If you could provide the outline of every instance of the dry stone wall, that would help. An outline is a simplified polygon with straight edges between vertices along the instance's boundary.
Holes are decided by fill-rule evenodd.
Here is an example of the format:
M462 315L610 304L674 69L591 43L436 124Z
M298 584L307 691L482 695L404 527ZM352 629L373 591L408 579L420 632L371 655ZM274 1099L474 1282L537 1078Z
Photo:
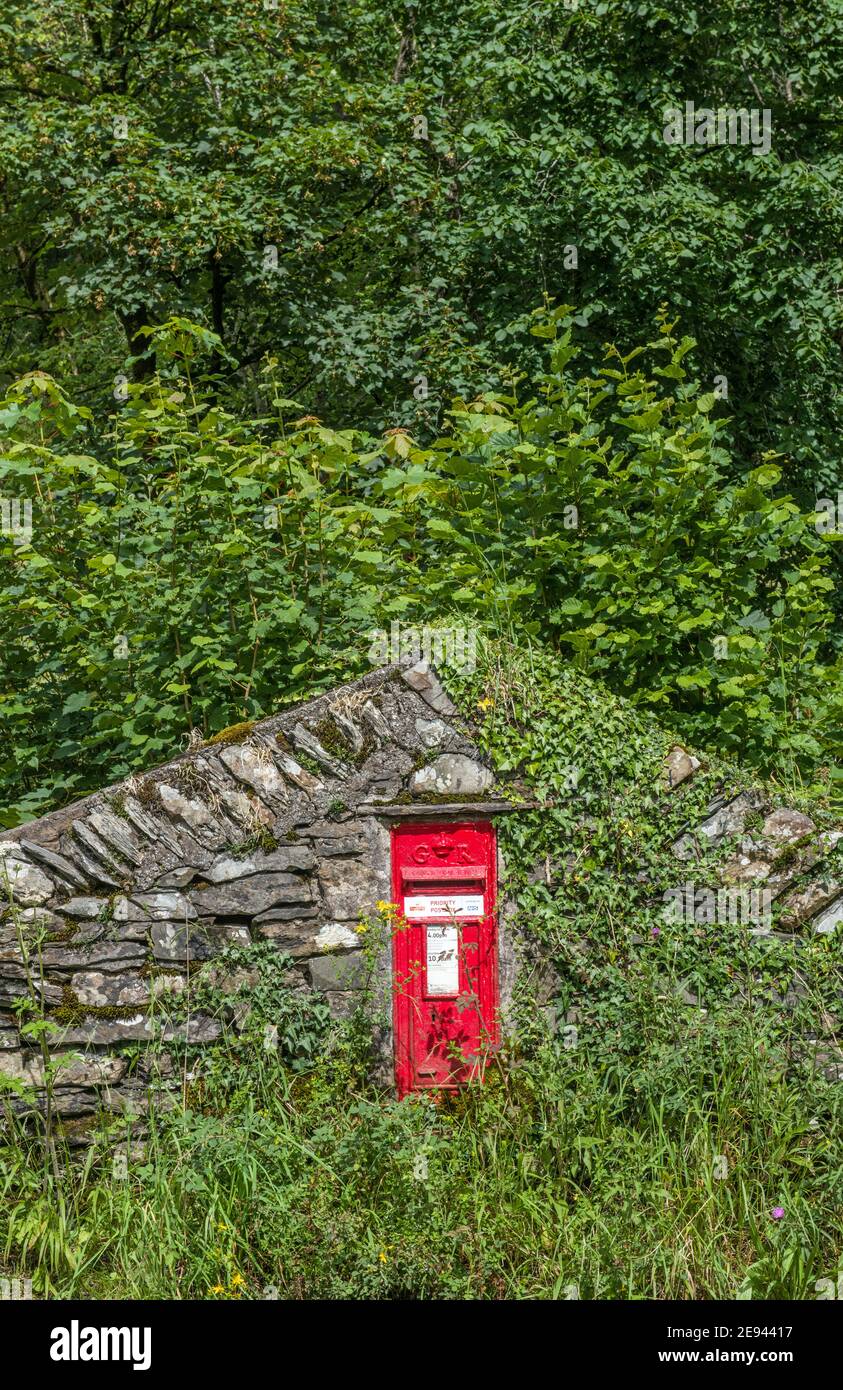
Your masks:
M18 1110L45 1105L45 1061L36 1038L20 1032L30 1002L58 1025L49 1047L63 1063L54 1080L54 1109L69 1124L100 1109L145 1108L150 1088L142 1053L131 1063L132 1045L150 1042L212 1044L222 1031L218 1019L195 1009L174 1014L168 1005L214 968L214 959L227 943L269 942L291 959L300 987L321 992L337 1020L353 1010L370 971L355 927L391 896L389 826L404 817L484 817L530 801L524 785L497 783L434 673L419 666L378 671L352 685L258 723L237 726L144 776L135 777L0 837L0 1065ZM689 826L673 846L679 871L688 877L707 846L732 845L720 869L724 886L764 886L776 904L774 923L749 928L760 934L789 936L797 953L801 933L833 931L843 917L843 884L822 867L840 832L818 831L808 816L774 804L752 789L711 804L702 823ZM670 751L664 769L665 796L680 796L701 765L694 755L677 746ZM510 991L514 973L513 942L503 939L502 978ZM390 965L387 952L379 963L381 999L389 1001ZM819 1061L843 1076L843 1060L833 1047ZM505 939L512 905L503 903L500 918ZM383 1047L386 1074L391 1044L386 1035Z
M179 1022L167 1021L164 995L181 994L225 944L265 940L293 959L301 984L324 993L335 1019L351 1011L368 974L355 927L390 895L389 823L407 815L475 814L508 804L494 800L493 778L455 716L454 707L433 673L422 667L379 671L352 685L256 724L238 726L163 766L0 837L0 1072L31 1090L44 1087L44 1061L37 1047L19 1032L21 998L34 998L61 1025L50 1046L66 1062L55 1076L55 1109L67 1117L144 1102L144 1066L132 1070L120 1048L148 1040L212 1043L221 1031L219 1021L198 1012Z

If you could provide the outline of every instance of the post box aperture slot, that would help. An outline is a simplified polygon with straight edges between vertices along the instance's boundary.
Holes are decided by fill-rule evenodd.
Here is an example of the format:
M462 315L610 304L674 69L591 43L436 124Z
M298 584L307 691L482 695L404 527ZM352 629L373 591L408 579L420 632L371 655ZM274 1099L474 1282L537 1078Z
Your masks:
M402 883L450 882L485 883L487 875L485 865L470 866L438 867L430 867L402 866L401 871Z

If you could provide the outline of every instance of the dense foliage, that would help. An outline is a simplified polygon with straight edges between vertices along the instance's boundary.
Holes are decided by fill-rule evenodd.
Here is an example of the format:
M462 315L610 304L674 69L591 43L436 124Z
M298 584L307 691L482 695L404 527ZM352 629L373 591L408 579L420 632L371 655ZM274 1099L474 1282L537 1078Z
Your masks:
M336 1049L305 1075L294 1075L253 1045L231 1047L206 1083L169 1117L154 1115L149 1140L123 1167L108 1154L106 1142L65 1168L59 1185L45 1178L38 1148L25 1140L4 1151L0 1237L9 1268L32 1274L37 1294L81 1298L576 1298L813 1299L838 1284L839 1126L827 1085L788 1081L756 1053L758 1038L736 1020L730 1047L713 1070L695 1044L677 1054L669 1078L661 1073L661 1054L644 1064L634 1087L617 1084L581 1052L545 1045L536 1059L469 1091L455 1113L423 1099L409 1104L386 1100L366 1087L345 1047ZM716 1155L728 1155L729 1180L714 1177Z
M373 630L392 624L461 624L561 648L580 670L600 675L615 689L681 717L683 733L791 776L800 766L828 780L842 744L828 539L786 490L780 463L768 458L739 482L731 482L718 401L689 374L689 339L677 340L664 320L654 343L623 356L609 348L599 370L581 375L565 306L534 315L533 341L546 342L546 366L530 380L514 375L506 390L453 404L442 434L423 445L401 430L377 440L358 431L330 429L311 416L286 424L290 405L268 375L273 414L246 422L226 410L195 377L195 358L215 346L208 333L176 319L151 335L163 373L133 387L113 423L107 456L78 451L91 441L88 412L69 401L54 380L35 372L10 388L0 416L8 441L0 465L0 486L33 497L32 534L7 536L3 547L4 683L0 698L9 824L162 758L195 729L206 737L237 718L256 717L329 681L367 669Z
M840 159L841 0L811 0L796 11L769 0L670 10L653 2L439 0L432 4L233 0L11 0L2 19L0 319L10 445L2 465L3 532L27 499L36 509L32 552L7 535L2 718L10 824L166 752L194 726L206 732L363 666L369 626L447 616L557 645L622 691L681 712L686 735L742 751L759 766L833 774L839 751L840 549L805 523L820 495L837 499L841 432ZM665 144L665 110L688 102L771 111L771 148ZM557 349L546 380L541 338L575 326L580 384L555 385L569 349ZM542 295L578 307L536 327L532 309ZM667 350L635 358L659 325Z
M3 239L0 272L5 370L15 377L35 362L102 410L142 326L182 313L215 330L241 368L215 353L213 365L241 405L261 413L260 360L275 355L285 392L336 426L409 424L429 431L453 393L493 386L500 361L521 361L520 325L542 291L577 304L595 354L606 338L628 347L645 339L662 300L701 344L700 375L728 377L739 469L770 447L793 456L805 501L838 482L841 427L841 56L841 0L723 0L716 5L665 6L656 0L428 0L423 6L396 0L8 0L0 27ZM663 142L664 110L685 104L770 109L773 145L762 158L745 145L691 149ZM139 375L153 368L148 356L134 364Z

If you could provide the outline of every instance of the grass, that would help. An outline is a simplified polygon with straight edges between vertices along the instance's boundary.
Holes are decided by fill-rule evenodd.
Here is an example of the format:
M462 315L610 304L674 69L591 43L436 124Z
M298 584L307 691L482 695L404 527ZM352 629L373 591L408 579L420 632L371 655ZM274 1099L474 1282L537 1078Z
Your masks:
M531 1056L491 1066L485 1081L437 1105L428 1096L395 1103L366 1085L360 1042L351 1034L305 1071L297 1073L258 1046L231 1038L184 1107L150 1116L145 1158L130 1163L125 1178L104 1144L65 1158L56 1181L36 1140L16 1130L1 1153L0 1260L6 1272L33 1276L36 1293L79 1298L519 1298L650 1299L815 1298L817 1280L838 1276L842 1179L838 1094L833 1086L760 1049L753 1021L736 1017L720 1057L692 1037L667 1071L658 1053L610 1068L586 1052L546 1040Z

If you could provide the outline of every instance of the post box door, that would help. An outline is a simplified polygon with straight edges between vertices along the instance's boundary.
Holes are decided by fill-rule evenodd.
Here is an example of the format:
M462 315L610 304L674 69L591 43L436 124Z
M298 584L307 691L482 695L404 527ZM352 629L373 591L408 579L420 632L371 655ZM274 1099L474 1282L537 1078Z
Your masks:
M393 984L396 1078L399 1095L418 1089L454 1088L467 1082L499 1039L496 903L496 847L493 827L488 821L459 824L402 825L392 832L393 897L399 911L399 925L393 937Z

